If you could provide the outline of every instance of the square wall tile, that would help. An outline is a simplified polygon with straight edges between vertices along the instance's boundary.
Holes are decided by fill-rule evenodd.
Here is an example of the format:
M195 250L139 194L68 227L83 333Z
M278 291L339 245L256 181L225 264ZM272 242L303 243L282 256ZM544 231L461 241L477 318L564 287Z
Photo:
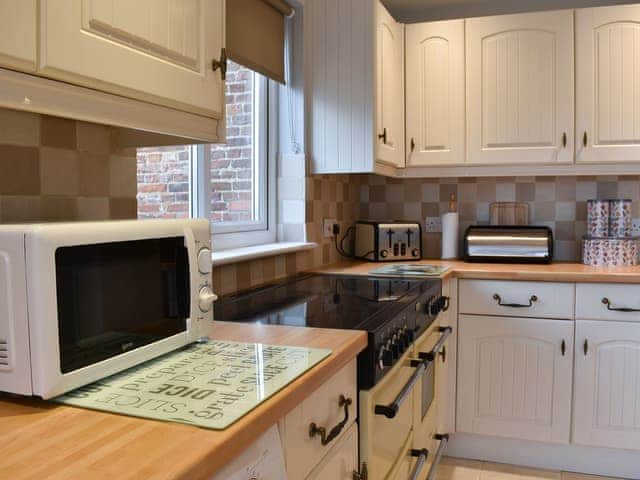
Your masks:
M77 195L79 191L79 174L78 155L76 151L56 148L43 147L40 151L40 170L41 190L44 195Z
M78 179L79 193L82 196L93 196L104 197L109 196L110 190L110 159L108 155L85 152L80 152L78 160L79 172L79 181ZM122 194L122 192L117 193Z
M40 132L41 136L41 145L45 146L65 149L76 150L77 146L76 127L76 121L62 118L43 115L41 118Z
M7 144L13 145L32 146L37 147L40 143L40 115L29 112L24 112L8 109L0 109L0 144L6 145Z
M92 123L79 121L76 124L77 148L78 151L107 155L111 153L111 128L108 126Z
M137 168L136 159L130 157L110 156L109 169L110 195L114 197L135 197L137 193Z
M40 193L40 160L38 148L32 147L5 145L0 145L0 195L36 195Z

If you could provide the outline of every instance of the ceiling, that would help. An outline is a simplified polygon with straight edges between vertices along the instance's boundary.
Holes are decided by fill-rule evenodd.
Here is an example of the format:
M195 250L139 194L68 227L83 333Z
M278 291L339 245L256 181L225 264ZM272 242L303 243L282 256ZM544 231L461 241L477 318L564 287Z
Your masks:
M382 0L394 17L399 21L409 23L438 20L524 12L542 10L551 10L631 3L637 3L639 0Z

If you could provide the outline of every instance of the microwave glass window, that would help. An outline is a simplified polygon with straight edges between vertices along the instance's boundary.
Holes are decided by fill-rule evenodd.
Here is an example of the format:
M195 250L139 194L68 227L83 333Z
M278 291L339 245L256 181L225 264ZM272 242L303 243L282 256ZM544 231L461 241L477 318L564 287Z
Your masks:
M57 293L61 371L67 373L185 331L190 308L188 253L182 237L166 238L64 247L58 248L55 254L57 282Z

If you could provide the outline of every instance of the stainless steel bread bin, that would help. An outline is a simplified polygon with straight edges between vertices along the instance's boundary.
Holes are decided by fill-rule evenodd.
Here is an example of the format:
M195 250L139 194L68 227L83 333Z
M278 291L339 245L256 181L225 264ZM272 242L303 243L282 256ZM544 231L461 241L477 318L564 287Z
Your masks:
M522 263L551 263L553 255L553 233L549 227L537 226L469 226L466 231L464 237L464 260L468 262Z

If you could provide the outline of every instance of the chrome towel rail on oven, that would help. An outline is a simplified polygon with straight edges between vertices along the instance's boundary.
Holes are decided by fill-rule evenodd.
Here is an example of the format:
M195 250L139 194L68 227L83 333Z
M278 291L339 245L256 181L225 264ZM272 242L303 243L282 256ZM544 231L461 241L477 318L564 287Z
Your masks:
M419 352L419 358L423 360L428 363L434 361L439 352L441 351L448 337L452 334L453 330L452 327L446 326L448 327L439 327L438 330L441 334L439 339L430 352Z
M420 474L426 463L429 453L428 449L412 449L410 452L410 456L419 458L413 472L409 478L412 480L417 480L420 476Z
M437 469L442 457L444 450L449 439L449 434L435 434L434 439L440 441L438 448L436 452L434 460L428 474L427 475L426 480L433 480L437 472Z
M401 406L404 402L420 377L424 372L427 366L427 362L420 360L411 360L411 366L416 369L394 400L394 401L387 405L376 405L373 412L377 415L382 415L390 419L394 418L398 412Z

